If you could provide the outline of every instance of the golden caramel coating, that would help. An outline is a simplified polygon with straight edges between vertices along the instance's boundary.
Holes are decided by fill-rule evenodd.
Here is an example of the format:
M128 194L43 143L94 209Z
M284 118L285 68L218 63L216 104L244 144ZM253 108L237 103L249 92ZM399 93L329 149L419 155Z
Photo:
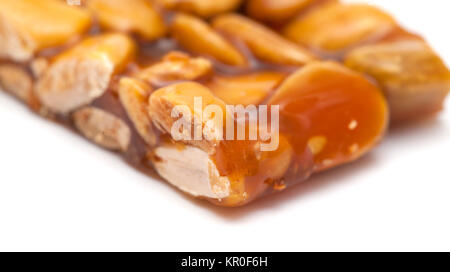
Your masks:
M215 76L209 81L206 84L216 96L231 105L237 105L241 104L245 106L250 105L258 105L281 83L286 76L287 75L279 72L271 72L259 72L235 76Z
M143 39L150 41L163 37L166 33L166 28L163 19L153 6L150 1L144 0L129 0L125 1L121 0L89 0L87 3L87 7L98 19L101 26L108 30L136 33Z
M311 63L287 78L274 95L269 101L270 104L280 105L280 129L289 139L297 154L302 154L307 146L314 155L315 170L319 171L354 160L364 154L374 146L383 136L388 123L388 112L386 103L380 91L375 86L362 76L336 63L328 62Z
M383 89L390 105L391 114L391 118L394 123L411 120L434 113L441 109L445 98L450 88L450 72L442 61L430 47L420 40L410 40L408 41L397 41L365 46L353 50L346 58L345 64L352 69L365 73L376 79Z
M299 44L306 46L315 51L327 55L339 55L344 51L356 46L379 38L391 31L396 27L396 22L392 17L380 10L370 5L358 4L351 4L331 3L316 9L304 16L298 18L287 25L283 31L284 35L289 39Z
M98 36L87 38L72 48L56 56L53 62L40 79L36 87L37 94L44 105L55 112L62 113L67 113L79 107L89 104L102 95L108 88L112 75L121 72L125 67L134 57L136 48L134 41L125 35L119 34L103 34Z
M249 16L257 20L266 22L271 23L280 23L285 22L289 20L295 16L312 3L315 0L247 0L246 11Z
M284 65L303 65L316 59L313 55L301 47L289 41L270 29L248 18L235 14L228 14L217 17L213 20L212 24L215 29L232 37L240 40L246 44L257 58L267 62Z
M165 9L180 11L197 15L206 18L214 16L220 14L236 10L242 2L242 0L222 0L218 1L204 0L154 0L158 3L162 5Z
M153 89L148 85L139 80L132 78L125 77L120 80L118 91L120 101L134 125L138 133L146 143L153 146L158 141L152 127L152 122L148 114L148 98Z
M203 56L211 57L216 60L225 64L235 66L244 66L248 64L248 62L245 58L233 45L201 19L185 14L177 14L174 19L171 26L171 33L173 36L182 47L190 51Z
M236 207L304 181L314 174L355 160L369 152L384 136L390 120L396 123L425 116L440 109L450 87L450 73L443 62L424 40L402 28L387 14L369 5L355 4L342 4L337 0L129 0L85 0L80 7L69 6L62 0L0 0L0 87L22 100L38 113L76 129L86 138L104 148L120 152L129 163L146 173L155 170L164 179L182 191L221 206ZM346 65L320 60L319 57L338 60Z
M8 0L0 0L0 58L4 58L11 59L15 61L26 61L32 58L35 53L46 48L62 45L84 33L90 27L91 21L89 13L77 7L68 6L66 3L56 0L30 0L26 1Z

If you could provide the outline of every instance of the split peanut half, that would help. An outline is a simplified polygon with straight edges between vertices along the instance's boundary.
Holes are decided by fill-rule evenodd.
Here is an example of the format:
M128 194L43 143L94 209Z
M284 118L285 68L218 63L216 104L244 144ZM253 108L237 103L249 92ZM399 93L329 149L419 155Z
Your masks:
M20 62L29 60L39 51L48 48L61 45L77 38L89 28L91 23L91 19L88 12L77 7L69 6L62 1L56 0L30 0L26 1L8 0L0 0L0 58L5 58Z
M104 34L94 37L88 38L69 50L62 53L56 57L40 79L36 87L37 94L44 106L57 113L67 113L90 103L102 95L108 88L112 75L121 72L129 61L133 58L136 50L134 41L127 36L120 34Z

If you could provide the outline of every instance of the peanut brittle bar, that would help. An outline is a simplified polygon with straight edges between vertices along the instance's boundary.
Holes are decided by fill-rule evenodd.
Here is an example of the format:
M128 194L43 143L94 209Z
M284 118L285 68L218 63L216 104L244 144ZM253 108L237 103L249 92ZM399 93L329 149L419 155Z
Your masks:
M98 145L121 154L127 162L145 171L155 170L164 179L184 192L222 206L240 206L273 192L277 192L307 179L314 174L355 160L367 153L383 139L390 122L396 124L417 119L439 111L449 90L450 73L442 61L423 39L402 29L391 16L371 6L350 4L329 0L228 0L220 1L198 0L84 0L81 6L71 6L61 0L0 0L0 86L28 105L35 113L73 128L86 138Z

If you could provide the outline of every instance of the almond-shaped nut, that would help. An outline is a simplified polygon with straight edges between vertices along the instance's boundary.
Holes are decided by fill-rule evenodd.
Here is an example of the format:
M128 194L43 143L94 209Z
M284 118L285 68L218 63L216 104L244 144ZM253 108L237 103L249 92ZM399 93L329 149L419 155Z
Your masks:
M36 89L37 94L44 106L57 113L66 113L88 104L102 95L107 89L112 75L121 71L125 66L133 57L135 53L135 45L133 40L126 36L121 34L103 34L103 35L87 38L71 49L57 56L55 60L45 72L37 84Z
M389 103L391 112L391 118L394 123L416 119L436 112L440 110L450 88L450 72L438 55L424 42L419 40L407 40L382 43L374 45L369 45L357 48L349 53L346 58L345 64L352 69L365 73L376 79L378 83L382 86Z
M198 147L210 154L214 154L216 145L223 139L223 125L226 124L227 112L225 103L221 100L213 95L209 89L199 83L193 82L185 82L174 84L157 90L151 94L149 101L149 113L152 120L157 127L163 131L170 134L172 138ZM223 119L221 120L214 119L212 123L203 118L203 110L210 105L218 106L221 110ZM179 120L183 120L189 127L182 127L183 131L173 131L173 124ZM202 99L201 103L197 109L195 106L195 99ZM194 132L199 131L199 135L202 139L195 139ZM188 138L178 139L181 134ZM188 112L182 112L185 108Z
M257 72L248 74L233 76L215 76L205 84L216 96L224 101L228 104L235 105L258 105L281 83L286 76L284 73L274 72L266 71L268 72Z
M12 94L18 98L22 101L28 104L32 101L34 97L33 92L33 81L29 73L22 67L18 65L12 64L0 64L0 86L6 91Z
M156 136L154 133L152 126L152 122L148 113L148 98L153 89L147 84L134 78L124 77L119 81L119 98L129 117L133 123L137 131L147 144L154 146L156 143Z
M246 11L249 16L257 20L266 22L271 23L280 23L285 22L289 20L295 16L312 3L315 0L249 0L247 2Z
M217 17L213 20L212 24L215 29L219 31L244 42L255 56L261 60L277 64L292 65L303 65L312 61L316 58L309 52L298 45L289 41L274 31L248 18L235 14L228 14Z
M220 14L236 10L239 7L243 0L222 0L218 1L210 0L155 0L160 4L167 9L173 10L180 11L197 15L203 17L211 17Z
M247 60L233 45L201 19L190 15L182 14L177 14L174 19L171 26L171 33L173 36L182 47L194 53L211 57L222 63L235 66L243 66L247 65Z
M291 40L321 53L335 55L366 42L369 42L381 37L396 28L396 22L391 16L373 6L361 4L353 4L331 3L318 8L307 14L306 16L300 17L287 25L283 31L284 35Z
M226 177L220 175L214 163L206 152L196 147L186 146L182 148L173 144L166 144L156 148L154 152L157 159L152 162L157 171L163 178L176 187L185 192L196 197L204 197L214 199L221 199L230 196L230 180Z
M172 52L164 56L163 60L139 72L136 77L154 86L162 86L179 81L198 80L209 77L213 71L213 66L211 62L204 58L192 58L188 55L180 52Z
M74 112L73 116L74 123L76 127L86 138L103 147L111 150L122 151L127 151L131 138L131 132L126 123L114 115L101 109L92 107L85 107Z
M129 0L125 1L121 0L89 0L87 3L87 7L98 19L101 26L106 29L118 31L136 33L141 37L147 40L154 40L163 37L166 33L166 28L163 19L155 9L150 1L144 0Z
M35 53L40 50L51 47L61 45L78 36L84 32L90 27L91 21L89 13L77 7L70 6L62 1L56 0L29 0L25 1L11 0L2 0L0 3L0 58L5 58L17 61L26 61L32 58Z

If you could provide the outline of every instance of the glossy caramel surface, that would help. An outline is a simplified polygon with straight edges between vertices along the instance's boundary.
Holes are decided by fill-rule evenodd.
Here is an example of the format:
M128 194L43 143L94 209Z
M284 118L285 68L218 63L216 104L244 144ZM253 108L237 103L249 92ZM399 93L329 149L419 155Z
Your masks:
M404 84L426 86L421 89L427 98L431 86L438 86L439 97L434 97L424 105L419 99L415 108L436 110L448 92L441 90L448 81L448 70L434 53L424 48L418 49L419 54L426 51L429 65L420 69L424 59L414 59L409 52L388 49L389 57L380 56L370 51L361 62L357 49L366 45L407 40L419 41L420 38L400 28L390 16L369 6L355 5L344 6L337 1L325 0L312 1L298 0L269 1L251 0L240 10L236 8L242 1L227 1L223 5L209 6L200 0L182 1L159 1L155 4L142 0L133 0L134 5L123 7L125 1L92 1L88 5L76 9L89 10L93 15L90 30L85 30L81 41L61 41L44 44L35 55L50 66L62 59L109 59L114 68L107 90L86 107L98 108L118 118L130 128L130 144L120 152L130 164L148 173L153 173L152 163L160 159L154 153L155 148L170 143L182 149L189 144L207 152L221 176L230 180L230 195L222 199L207 199L215 204L225 206L239 206L272 192L282 191L291 185L302 182L315 173L350 162L362 156L378 144L384 135L388 126L391 112L395 113L399 106L391 99L389 106L384 95L404 93ZM175 141L168 130L152 120L152 104L157 98L193 108L194 97L202 97L205 104L234 105L279 106L279 134L275 136L279 147L272 151L260 151L263 140L218 140L213 143ZM73 111L65 114L51 112L33 99L33 107L42 114L74 128ZM393 66L389 61L400 56L405 59L400 70L387 74L384 68ZM21 64L20 68L36 82L41 76L33 72L31 61ZM345 60L348 68L343 64L322 60L328 59ZM161 114L170 118L171 108L167 107ZM243 119L247 125L252 117L247 116ZM250 127L246 125L246 137L250 134ZM76 25L85 25L82 17ZM133 18L135 7L141 7ZM443 85L434 83L446 79ZM439 75L433 78L434 71L439 71ZM1 60L0 65L11 62ZM413 75L409 79L404 71ZM411 97L408 93L400 99ZM275 17L267 16L274 11ZM388 63L380 68L379 63ZM104 34L118 32L123 34Z

